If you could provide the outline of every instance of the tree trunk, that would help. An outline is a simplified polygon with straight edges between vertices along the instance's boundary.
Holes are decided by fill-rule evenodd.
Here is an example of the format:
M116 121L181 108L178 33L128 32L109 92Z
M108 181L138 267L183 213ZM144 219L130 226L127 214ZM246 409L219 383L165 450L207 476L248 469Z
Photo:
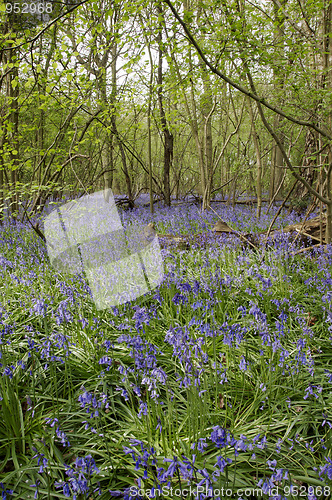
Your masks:
M332 20L332 5L330 0L326 0L324 3L324 21L323 58L323 85L327 87L331 93L332 85L332 44L331 40ZM328 159L326 185L326 198L329 200L327 204L326 240L328 244L332 242L332 148L330 144L328 147ZM332 131L332 113L331 106L329 106L328 118L327 118L329 130Z
M12 198L12 210L11 210L13 217L18 217L18 195L16 191L16 184L18 180L19 151L18 130L18 99L19 95L18 76L18 67L15 65L9 76L10 84L9 89L11 113L10 119L12 124L11 139L12 152L11 150L11 187L13 195ZM12 54L12 50L10 50L11 56L11 60L15 63L15 53ZM12 85L16 82L16 86Z
M282 186L280 187L283 177L283 171L284 161L282 153L280 147L273 140L273 148L271 156L270 184L269 194L270 202L274 197L277 189L279 194L278 194L275 199L282 198ZM279 128L280 121L280 117L276 116L274 122L274 130L277 132ZM283 145L283 138L281 133L280 136L280 141Z
M0 162L0 225L4 224L3 223L4 217L5 201L5 197L4 176L4 166L2 157L1 155ZM2 149L4 141L3 140L3 136L1 136L0 143L0 148Z
M257 167L256 172L256 184L257 206L257 210L256 215L258 219L261 215L262 199L262 188L261 184L262 168L262 161L259 144L259 139L257 134L251 100L248 97L248 105L250 117L252 125L252 133L255 151Z
M273 140L273 151L271 160L270 183L270 201L273 199L277 189L282 199L282 187L280 184L283 178L283 171L284 161L282 153L279 146ZM274 34L274 43L276 48L275 55L277 60L284 58L284 43L283 39L284 17L282 10L287 0L281 0L281 10L275 2L273 3L274 17L276 28ZM275 67L273 71L274 79L274 88L276 93L281 96L284 88L284 73ZM283 133L281 132L283 120L279 115L275 115L274 120L274 131L279 135L279 139L283 147L284 143Z
M158 62L157 85L157 91L160 115L161 125L164 141L164 166L163 173L164 195L165 203L167 206L171 206L170 177L170 171L173 155L173 136L168 127L163 102L163 58L162 35L162 29L164 21L162 8L160 2L157 5L157 11L160 21L157 37L158 49Z
M153 171L152 167L151 140L151 105L153 89L153 61L151 52L151 48L149 43L147 43L150 65L149 93L148 104L147 117L148 139L148 161L149 183L149 191L150 213L153 214L154 212L153 187Z
M19 138L18 127L19 123L18 102L19 93L18 76L18 70L15 50L11 48L8 52L8 56L7 63L13 64L12 69L7 76L7 94L9 98L10 115L9 120L11 126L9 134L10 154L11 176L10 174L11 187L10 185L11 193L11 214L14 218L18 216L18 195L16 191L16 184L18 180L19 151L19 143L18 136Z
M9 171L6 164L9 163L10 178L6 175L7 184L10 190L10 209L9 213L15 218L18 214L18 198L16 190L16 184L18 179L17 171L19 163L19 140L18 127L19 123L18 102L19 92L18 69L17 53L15 47L8 50L0 51L0 62L4 64L4 74L0 84L4 81L6 85L6 91L5 89L6 98L3 115L2 126L2 135L1 140L3 147L6 143L8 153L3 151L2 166L1 195L4 199L3 182L3 173ZM10 30L12 42L15 46L16 33L9 27L9 21L0 24L4 41Z
M316 139L314 131L308 130L306 134L305 141L304 151L302 161L302 167L300 171L301 174L312 187L317 179L318 172L317 165L317 160L315 157L315 153L319 148L319 141ZM307 187L300 183L297 188L294 192L293 199L291 202L291 207L296 210L300 210L305 209L309 202L310 194Z
M205 185L202 204L202 210L206 210L210 207L210 203L213 180L213 176L211 173L213 166L213 153L212 130L212 123L213 104L211 84L207 69L201 63L203 86L204 91L202 99L202 112L204 120L203 141L204 139L204 153Z
M133 209L135 206L134 198L132 188L132 184L130 176L128 171L127 164L126 156L124 148L119 136L116 123L115 115L113 114L111 118L112 124L112 130L117 140L120 152L122 163L122 168L125 178L126 183L128 200L129 208Z

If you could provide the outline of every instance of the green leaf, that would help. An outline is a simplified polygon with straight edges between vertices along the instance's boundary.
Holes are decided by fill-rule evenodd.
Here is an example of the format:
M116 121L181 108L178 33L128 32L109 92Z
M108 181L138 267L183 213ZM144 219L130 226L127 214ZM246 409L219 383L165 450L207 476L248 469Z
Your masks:
M185 11L184 14L183 18L185 23L190 25L192 23L193 17L193 12L189 11Z

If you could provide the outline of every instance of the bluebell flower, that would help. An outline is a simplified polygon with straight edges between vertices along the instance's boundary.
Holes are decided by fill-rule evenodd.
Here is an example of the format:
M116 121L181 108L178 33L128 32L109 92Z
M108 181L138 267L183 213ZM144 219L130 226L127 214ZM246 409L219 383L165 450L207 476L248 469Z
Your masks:
M170 464L166 472L164 472L163 476L163 480L168 477L173 477L178 468L178 463L179 465L178 459L175 455L173 458L174 459L164 459L164 462L170 462Z
M241 434L240 439L236 440L234 447L235 450L238 451L236 450L246 451L248 447L248 443L246 442L247 440L246 436L242 435Z
M322 423L322 428L326 423L331 430L332 427L332 423L326 419L329 417L325 414L323 414L324 420Z
M73 318L71 312L67 309L68 305L68 299L64 300L59 305L56 312L55 311L56 323L59 325L65 322L66 323L71 322Z
M30 308L30 313L34 313L37 315L39 315L45 317L47 313L48 305L45 301L44 299L38 299L34 300L33 308Z
M13 365L10 366L6 366L3 371L3 376L8 376L10 380L11 379L13 378L13 371L15 368L15 366Z
M281 450L282 440L283 439L279 438L276 444L275 449L276 447L276 452L279 453L280 453Z
M146 402L140 401L140 407L138 415L138 418L141 418L142 415L148 415L148 407Z
M267 462L266 462L269 467L271 470L275 470L275 468L277 464L277 460L273 459L275 460L267 460Z
M160 431L160 435L162 431L162 426L161 421L159 417L157 417L157 423L156 430L159 430Z
M247 371L248 367L248 363L246 361L244 356L242 356L241 359L239 366L240 370L243 371Z
M58 418L53 418L55 419L50 418L46 418L45 421L46 423L50 425L50 427L54 427L57 422L58 424Z
M325 369L324 372L328 378L328 382L332 384L332 372L329 372L331 371Z
M98 400L96 396L93 394L86 391L85 391L78 397L78 401L80 402L81 407L85 408L87 413L90 413L90 418L94 417L99 416L99 410L104 402L106 401L104 395L101 396L101 399Z
M59 438L63 446L65 446L70 447L70 443L65 432L60 429L60 427L57 427L56 430L57 437Z
M218 448L223 448L229 445L233 444L234 441L232 435L225 429L219 426L214 426L210 437L211 441L215 443Z
M12 489L6 489L6 488L3 482L0 482L0 487L2 491L1 492L1 498L5 500L6 500L8 494L9 495L13 495L14 493Z
M198 471L197 472L201 474L203 477L203 479L196 485L198 486L202 486L204 483L207 489L209 490L212 486L212 484L210 476L205 468L203 469L198 469Z
M99 473L99 470L96 465L95 461L89 453L86 457L80 458L82 457L77 457L75 461L75 467L82 470L83 473L88 474L88 476L90 476L95 472Z
M135 321L135 327L138 331L142 329L142 325L145 324L149 324L150 320L150 316L145 307L142 308L136 307L136 310L133 316L133 318Z
M208 446L206 442L206 438L199 438L198 441L197 446L198 452L199 450L202 454L203 453L205 448Z
M216 468L218 468L218 470L214 471L213 475L216 476L220 476L221 473L223 473L228 464L232 463L232 459L228 458L224 459L224 457L220 455L217 457L217 461L214 466Z
M59 482L56 481L54 484L56 489L61 488L64 496L69 498L71 496L71 492L70 487L68 483L63 481ZM76 498L76 495L75 496Z
M108 490L112 496L119 497L123 497L123 500L133 500L131 499L141 500L144 498L143 497L139 495L139 488L131 487L125 488L122 492L118 490Z
M94 472L98 473L99 471L96 465L94 460L90 454L85 457L77 457L72 467L65 464L66 474L69 478L69 480L55 483L56 488L62 488L64 496L69 497L73 494L73 500L77 499L77 495L84 494L88 493L90 490L88 480ZM87 475L87 478L84 476Z
M317 395L319 394L322 392L322 387L320 386L314 386L310 384L308 388L305 389L306 395L302 398L305 399L306 399L310 396L308 395L313 395L317 400L319 396ZM315 388L317 392L317 394L314 391Z
M243 317L247 314L247 312L246 307L241 305L241 307L240 305L237 309L238 313L239 311Z
M261 440L256 444L256 447L260 449L265 449L265 448L267 445L267 440L266 436L263 436ZM255 438L254 437L253 442L255 442ZM258 436L260 436L259 434Z
M113 361L109 356L105 355L106 356L101 356L103 357L99 359L98 363L101 365L107 365L106 371L109 371Z
M38 457L38 461L37 465L41 467L39 468L38 472L40 473L43 473L45 468L46 468L48 463L48 459L46 459L45 455L41 453L38 453L31 458L33 459Z
M30 485L31 487L36 488L36 490L34 494L34 499L37 499L39 495L39 490L38 488L41 483L41 481L40 480L36 480L36 483Z
M266 478L265 480L261 479L257 484L257 486L261 488L263 493L267 495L270 494L271 489L274 487L274 483L273 482L270 478Z

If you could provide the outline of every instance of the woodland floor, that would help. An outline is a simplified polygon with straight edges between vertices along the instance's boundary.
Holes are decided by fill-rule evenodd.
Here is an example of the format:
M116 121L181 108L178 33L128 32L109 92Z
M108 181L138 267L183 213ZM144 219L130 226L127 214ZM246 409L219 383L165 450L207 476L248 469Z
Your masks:
M233 208L223 205L203 214L193 204L170 208L158 207L153 217L145 207L121 213L122 225L154 223L157 233L185 237L195 233L202 236L186 250L170 245L162 249L164 276L161 284L149 293L123 305L101 310L96 309L85 274L60 273L51 267L45 246L28 225L8 225L0 228L1 247L0 254L0 355L0 490L3 498L74 498L78 499L142 498L162 496L166 498L192 498L281 499L285 498L330 499L332 483L332 346L331 342L332 318L332 245L297 254L304 242L291 240L291 233L281 233L256 249L246 245L235 235L225 233L217 237L212 229L219 217L238 232L254 234L267 230L276 211L274 207L257 220L254 207L239 205ZM302 216L284 211L275 225L282 227L300 222Z

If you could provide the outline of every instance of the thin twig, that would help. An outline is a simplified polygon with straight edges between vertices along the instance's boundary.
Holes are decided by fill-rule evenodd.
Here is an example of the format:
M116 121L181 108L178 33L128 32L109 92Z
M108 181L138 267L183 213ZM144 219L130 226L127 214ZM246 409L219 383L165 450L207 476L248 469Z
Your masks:
M38 226L38 224L35 226L33 225L25 207L24 208L24 204L22 204L22 206L28 221L31 226L36 233L42 240L46 245L46 239L44 234L40 230Z
M294 252L293 252L289 255L293 256L309 251L319 247L321 246L323 246L319 243L316 244L309 247L303 248Z

